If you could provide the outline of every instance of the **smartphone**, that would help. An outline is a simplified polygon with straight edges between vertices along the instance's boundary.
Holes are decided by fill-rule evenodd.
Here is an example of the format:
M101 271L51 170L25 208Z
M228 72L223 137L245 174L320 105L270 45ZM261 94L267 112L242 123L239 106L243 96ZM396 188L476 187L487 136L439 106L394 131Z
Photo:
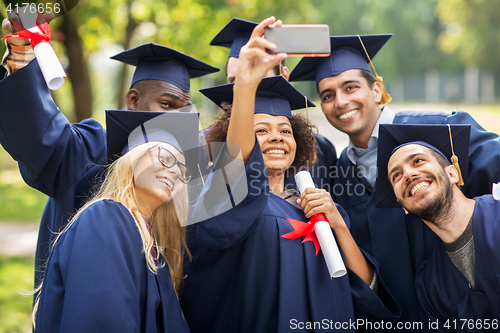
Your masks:
M279 27L265 28L265 38L277 45L277 48L273 50L267 50L269 53L274 54L282 52L287 53L291 56L321 56L325 57L330 55L331 50L330 45L330 39L329 26L325 24L306 24L302 25L283 25Z

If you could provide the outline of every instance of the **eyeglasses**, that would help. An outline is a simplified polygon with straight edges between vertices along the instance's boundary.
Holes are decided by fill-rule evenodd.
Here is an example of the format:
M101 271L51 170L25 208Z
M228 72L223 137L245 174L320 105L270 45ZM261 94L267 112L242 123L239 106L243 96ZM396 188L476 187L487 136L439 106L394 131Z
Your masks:
M180 170L181 174L179 178L183 183L188 183L192 177L191 173L188 168L175 157L174 154L165 148L161 147L158 147L158 159L161 164L167 168L171 168L177 164Z

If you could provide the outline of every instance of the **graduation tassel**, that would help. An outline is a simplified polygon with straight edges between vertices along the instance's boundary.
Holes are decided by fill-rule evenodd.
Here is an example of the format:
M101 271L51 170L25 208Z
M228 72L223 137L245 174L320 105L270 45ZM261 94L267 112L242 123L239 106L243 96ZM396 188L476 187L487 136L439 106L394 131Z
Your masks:
M376 77L376 81L381 85L382 91L382 96L379 105L384 105L389 103L392 99L392 98L388 92L387 92L385 87L383 83L383 78L377 74L376 70L367 51L361 38L360 35L357 35L359 39L367 57L374 72Z
M458 177L459 177L457 185L459 186L463 186L465 184L464 183L460 168L458 161L458 158L454 153L453 143L451 129L450 125L448 124L450 138L450 142L452 153L452 155L450 159L452 163L452 164L456 169L458 173Z

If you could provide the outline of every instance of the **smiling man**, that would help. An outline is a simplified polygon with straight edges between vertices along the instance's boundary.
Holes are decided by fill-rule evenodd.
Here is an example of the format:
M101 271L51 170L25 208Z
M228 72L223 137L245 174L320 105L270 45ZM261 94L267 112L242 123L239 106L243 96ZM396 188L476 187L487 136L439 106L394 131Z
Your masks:
M390 290L399 303L402 311L401 318L392 322L394 327L408 323L415 323L409 331L418 332L429 332L427 315L418 303L414 285L417 270L423 260L428 257L436 239L436 235L413 215L405 215L400 205L386 205L378 199L379 179L386 176L376 167L380 152L379 127L383 124L471 124L468 173L469 184L465 193L471 197L491 193L491 183L500 181L500 140L498 135L486 132L467 112L455 111L451 114L439 112L400 112L396 114L385 105L391 100L382 83L371 71L368 64L393 34L374 35L331 36L331 56L324 58L303 58L290 74L290 81L315 81L323 112L332 126L349 135L349 144L330 173L335 179L335 184L331 193L334 200L344 208L352 221L351 232L359 247L371 254L380 262L382 275Z
M3 101L0 113L0 143L19 164L19 168L25 182L30 186L49 196L41 221L36 254L36 268L35 285L39 282L51 242L68 220L86 201L98 181L97 176L107 162L107 150L106 131L95 119L87 119L72 125L55 104L47 87L37 62L31 50L28 40L20 38L9 38L8 42L7 54L4 59L0 84L0 97ZM218 71L218 69L178 51L157 44L149 43L120 53L112 58L136 66L130 89L127 94L127 106L130 110L153 111L169 111L191 104L190 93L190 79ZM2 28L5 35L13 35L13 29L7 17L2 23ZM11 48L11 43L16 44L16 48ZM9 74L4 78L5 71Z
M491 327L491 323L500 319L500 299L497 281L500 274L500 256L497 247L500 237L500 202L493 199L491 195L480 196L472 199L466 197L457 184L463 184L460 170L453 161L454 146L467 144L468 136L460 137L454 134L451 146L442 143L450 140L449 131L460 134L457 129L446 126L432 126L433 135L422 135L422 141L405 142L404 135L399 137L403 143L392 150L387 166L388 170L387 179L394 192L395 196L405 211L418 217L440 238L435 244L429 259L423 262L417 274L416 289L419 301L432 323L434 329L459 329L463 320L473 323L467 328L479 329ZM415 131L423 134L422 128L399 125L406 128L401 133ZM467 160L467 151L457 158L463 162ZM389 150L394 147L389 144L383 148Z

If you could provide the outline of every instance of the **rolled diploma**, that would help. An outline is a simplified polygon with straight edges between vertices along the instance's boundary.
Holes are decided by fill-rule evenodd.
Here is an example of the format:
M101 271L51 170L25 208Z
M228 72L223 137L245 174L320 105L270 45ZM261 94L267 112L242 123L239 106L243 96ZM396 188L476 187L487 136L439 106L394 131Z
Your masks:
M330 276L335 278L344 276L347 272L339 250L331 229L329 222L325 218L324 221L319 221L315 223L315 233L318 239ZM308 171L301 171L294 176L300 193L302 193L306 188L311 187L316 188L310 174Z
M61 64L50 43L42 42L34 46L34 53L42 73L47 85L50 90L55 90L59 88L63 85L66 74ZM36 23L38 13L31 13L28 7L26 11L21 8L18 13L23 26L32 26L28 30L34 33L41 33L41 32Z

